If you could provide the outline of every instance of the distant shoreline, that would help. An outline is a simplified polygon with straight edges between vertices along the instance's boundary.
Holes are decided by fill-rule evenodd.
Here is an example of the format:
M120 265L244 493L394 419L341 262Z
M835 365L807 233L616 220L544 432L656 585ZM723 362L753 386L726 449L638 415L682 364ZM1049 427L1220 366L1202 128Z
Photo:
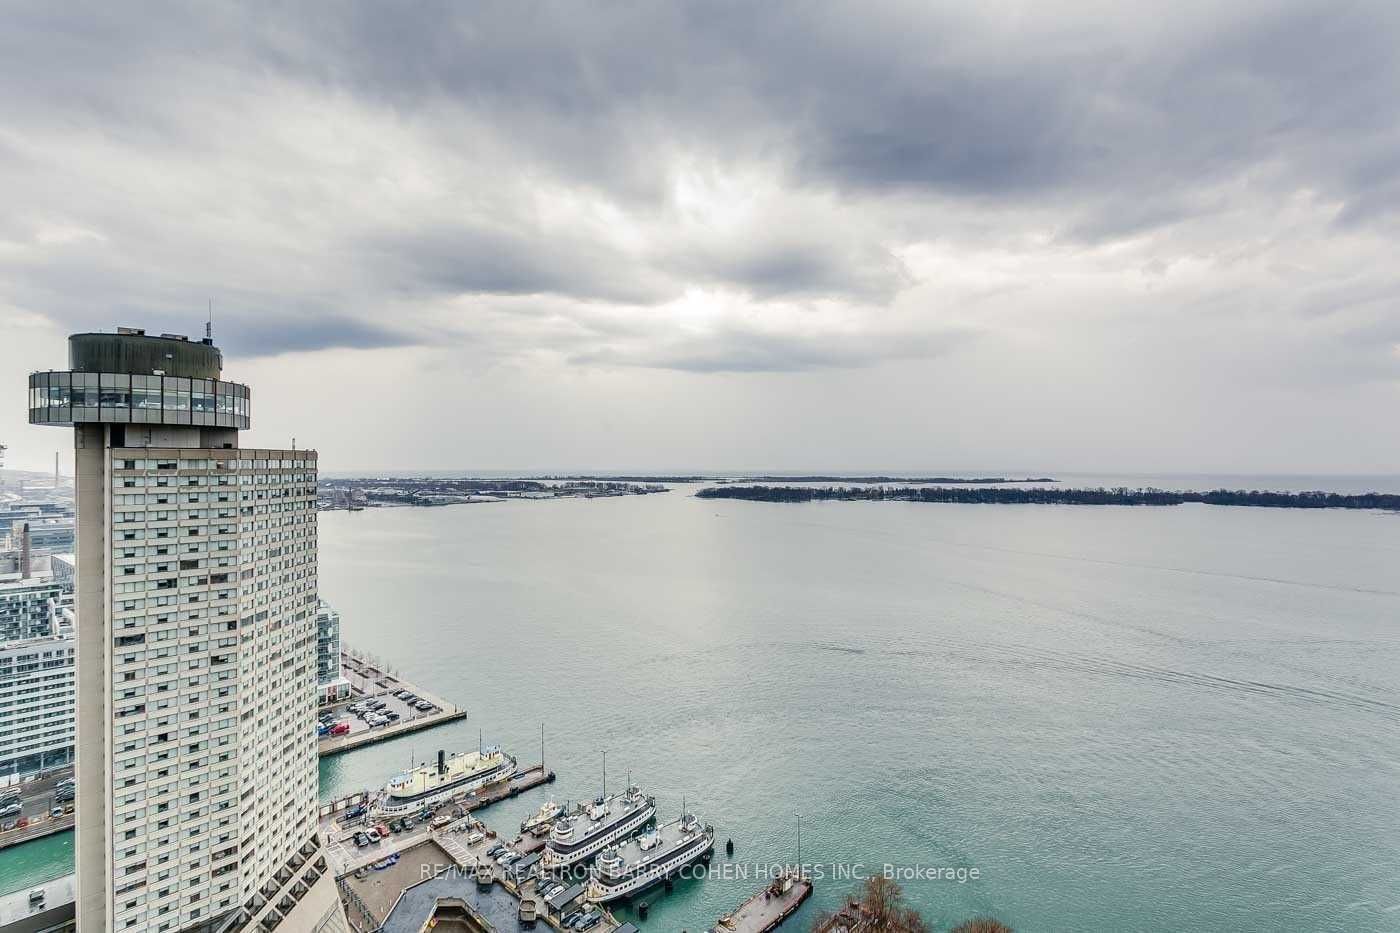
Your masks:
M899 501L964 504L1124 505L1129 506L1170 506L1191 503L1227 506L1315 509L1322 508L1400 510L1400 495L1379 493L1345 494L1322 492L1281 492L1250 490L1173 491L1149 488L1080 489L1068 488L892 488L877 486L872 488L832 487L814 488L756 485L727 485L705 488L696 493L697 498L786 503L821 501Z
M909 485L914 484L971 485L1057 483L1056 479L1048 477L1009 478L1003 477L974 477L970 478L940 476L922 477L810 475L762 475L735 477L716 475L678 476L680 475L546 475L529 478L545 481L569 481L592 480L617 482L678 483L714 482L719 483L809 483L820 482L837 483Z

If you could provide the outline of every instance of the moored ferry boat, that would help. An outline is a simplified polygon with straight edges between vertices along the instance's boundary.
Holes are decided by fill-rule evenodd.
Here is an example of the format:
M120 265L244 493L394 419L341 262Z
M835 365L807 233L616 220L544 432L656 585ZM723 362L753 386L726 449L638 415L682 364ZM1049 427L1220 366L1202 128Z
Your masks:
M578 806L571 813L556 819L539 862L545 870L555 871L582 863L609 845L626 838L645 826L655 816L655 803L652 797L644 796L636 785L630 785L624 794L596 798L591 804Z
M516 759L501 752L499 747L492 746L481 750L461 753L446 759L444 751L439 751L436 763L424 764L396 776L390 780L377 804L377 809L384 813L399 813L437 804L486 785L510 778L517 769Z
M685 815L600 854L586 894L587 899L596 903L611 901L634 894L655 883L670 877L694 862L708 859L713 849L714 829L690 815Z
M532 833L538 836L549 832L554 822L565 813L565 807L551 799L541 806L538 811L522 821L520 829L522 833Z

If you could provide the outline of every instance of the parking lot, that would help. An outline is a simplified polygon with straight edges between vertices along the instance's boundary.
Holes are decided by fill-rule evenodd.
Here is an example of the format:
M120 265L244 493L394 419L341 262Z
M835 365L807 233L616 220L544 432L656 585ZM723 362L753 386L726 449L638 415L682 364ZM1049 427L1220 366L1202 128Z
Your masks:
M348 728L340 734L322 734L319 738L319 753L324 756L347 750L413 731L427 728L466 717L464 711L419 687L378 669L368 662L346 653L342 655L344 674L351 684L353 692L350 699L321 711L334 713L336 723L342 723ZM367 717L358 716L349 712L350 706L359 706L367 701L383 702L381 713L392 713L396 718L384 723L372 724ZM400 691L408 691L414 699L408 700L393 695ZM420 701L429 705L428 709L419 709L415 704Z
M336 717L335 721L348 724L349 731L342 734L352 736L378 728L400 723L410 723L416 720L435 717L442 712L441 708L431 700L425 698L415 701L429 704L429 708L425 710L419 709L410 702L386 692L370 697L361 697L329 709ZM389 723L378 725L371 725L367 717L351 713L351 707L363 705L370 702L383 703L384 707L379 712L386 714L394 714ZM410 688L397 688L405 691Z
M435 820L464 824L468 815L459 805L448 803L435 808L427 808L427 817L420 811L410 815L411 825L404 827L403 818L366 820L364 815L347 818L341 814L329 822L323 817L322 825L327 843L327 852L336 873L341 874L356 866L379 860L395 852L415 845L432 835L431 823ZM355 839L356 834L378 825L393 827L387 837L373 840L367 845L358 845Z

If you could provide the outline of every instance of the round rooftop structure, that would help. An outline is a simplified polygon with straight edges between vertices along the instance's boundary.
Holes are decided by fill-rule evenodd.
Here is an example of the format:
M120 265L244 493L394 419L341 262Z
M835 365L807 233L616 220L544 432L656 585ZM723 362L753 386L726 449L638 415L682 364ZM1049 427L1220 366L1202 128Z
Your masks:
M128 328L115 334L97 333L73 334L69 339L69 369L74 372L97 373L119 373L219 379L222 367L222 353L209 341L194 342L177 335L148 336Z
M221 380L222 355L210 340L196 341L177 335L148 336L142 331L123 327L115 334L96 333L74 334L69 339L69 370L32 373L29 378L29 420L30 424L68 426L78 423L185 425L248 429L250 392L247 386Z

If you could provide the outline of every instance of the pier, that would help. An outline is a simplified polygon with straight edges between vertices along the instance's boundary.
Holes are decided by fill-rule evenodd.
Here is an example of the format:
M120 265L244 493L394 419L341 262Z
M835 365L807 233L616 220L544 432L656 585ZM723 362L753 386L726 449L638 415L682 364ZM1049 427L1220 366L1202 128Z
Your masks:
M448 827L402 851L396 862L377 871L363 869L341 876L337 881L353 928L360 933L415 933L454 920L459 926L444 925L444 929L481 930L511 933L532 929L561 929L561 921L582 908L582 885L577 885L555 897L544 898L539 879L515 866L503 868L485 854L498 840L489 836L470 845L458 827ZM636 933L635 927L620 924L605 908L588 908L600 918L591 929L603 933ZM527 900L533 904L539 920L523 919L520 905ZM489 871L490 884L476 880L475 868L485 865ZM469 817L464 828L478 826Z
M349 732L338 736L324 735L318 739L318 752L321 757L336 754L465 718L467 712L401 677L383 670L378 665L349 651L342 651L342 673L351 683L352 695L350 699L327 707L351 727ZM348 706L367 699L379 699L387 704L387 708L402 717L397 721L383 726L371 726L348 712ZM432 711L420 711L392 694L401 690L408 690L419 700L432 704Z
M402 852L430 839L460 831L459 827L477 809L517 795L536 786L553 781L556 776L541 764L517 771L509 780L495 783L429 808L424 821L407 830L363 847L356 847L353 834L381 821L372 809L372 795L361 792L321 806L320 833L326 844L326 854L334 874L342 875L379 861L395 852ZM452 822L438 831L432 830L430 823L444 816ZM361 806L367 811L353 818L345 817Z
M785 872L764 888L747 899L732 913L724 917L711 929L711 933L766 933L775 929L791 916L811 894L813 886L810 879Z

